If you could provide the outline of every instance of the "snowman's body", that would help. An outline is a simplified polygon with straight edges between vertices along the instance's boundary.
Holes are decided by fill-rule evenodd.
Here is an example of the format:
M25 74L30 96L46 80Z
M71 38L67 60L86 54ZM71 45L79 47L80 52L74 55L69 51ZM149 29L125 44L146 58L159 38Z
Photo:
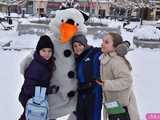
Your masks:
M76 93L74 96L70 97L68 97L68 93L73 92L77 93L76 92L77 88L77 82L75 70L75 60L70 41L63 44L60 41L60 32L59 28L62 20L66 21L69 19L71 19L76 23L74 24L78 23L78 27L77 25L78 31L76 32L84 33L86 32L86 28L84 24L84 20L83 15L77 10L72 8L66 10L58 11L54 20L52 21L50 26L51 32L49 35L52 40L53 40L54 46L54 52L56 69L53 73L53 76L51 80L50 86L58 86L59 88L58 92L57 93L49 94L48 99L49 97L49 118L52 119L53 119L69 114L76 110L77 97Z
M77 82L75 74L75 65L74 58L70 43L65 44L63 45L59 42L55 40L54 43L54 51L56 60L55 61L56 69L53 74L53 76L51 80L50 86L57 86L59 87L59 91L55 94L54 93L49 95L48 97L49 99L49 108L50 106L49 114L49 118L57 118L63 116L72 112L75 110L77 98L76 93L73 97L69 98L67 95L70 91L74 91L76 92L77 86ZM66 50L71 52L71 55L67 57L64 56L64 53ZM70 76L69 78L69 74L73 74ZM52 36L51 37L52 39ZM71 73L72 72L74 73Z

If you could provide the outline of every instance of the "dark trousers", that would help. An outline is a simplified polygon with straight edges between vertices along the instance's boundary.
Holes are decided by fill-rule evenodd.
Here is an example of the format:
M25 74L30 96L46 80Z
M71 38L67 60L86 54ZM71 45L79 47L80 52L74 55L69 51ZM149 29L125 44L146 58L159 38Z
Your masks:
M124 108L126 112L121 114L109 115L109 120L130 120L130 118L127 107L124 107Z
M79 93L78 98L77 109L76 113L77 111L77 120L101 120L101 111L102 103L101 99L102 101L101 93L99 94L92 92L86 92L88 93L84 92L86 93Z

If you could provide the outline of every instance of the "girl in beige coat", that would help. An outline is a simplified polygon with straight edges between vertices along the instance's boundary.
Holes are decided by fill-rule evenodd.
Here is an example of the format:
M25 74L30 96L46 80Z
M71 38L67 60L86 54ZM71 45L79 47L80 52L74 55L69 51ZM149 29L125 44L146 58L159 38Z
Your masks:
M130 64L126 58L121 56L117 55L116 51L116 47L123 42L122 38L119 34L113 33L108 33L108 34L104 36L101 49L103 53L100 58L101 60L101 80L97 80L97 83L101 85L102 85L104 93L104 101L107 102L116 101L120 103L123 107L126 112L125 114L123 113L114 115L110 114L108 114L105 110L104 113L104 119L115 120L140 120L135 98L134 94L132 90L132 84L133 82L131 74L131 69L132 69Z

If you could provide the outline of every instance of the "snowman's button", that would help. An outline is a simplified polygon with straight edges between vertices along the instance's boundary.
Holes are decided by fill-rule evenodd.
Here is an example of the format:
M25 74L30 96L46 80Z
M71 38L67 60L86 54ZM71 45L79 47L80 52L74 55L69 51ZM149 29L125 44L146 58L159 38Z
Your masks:
M71 50L68 49L64 51L64 56L66 57L70 57L72 53Z
M74 71L69 71L68 74L69 79L70 78L74 78L75 75Z

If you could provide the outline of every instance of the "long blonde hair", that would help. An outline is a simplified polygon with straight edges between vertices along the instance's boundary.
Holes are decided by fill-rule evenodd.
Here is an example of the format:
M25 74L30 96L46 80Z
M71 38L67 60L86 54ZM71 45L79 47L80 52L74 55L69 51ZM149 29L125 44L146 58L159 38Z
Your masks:
M113 40L113 47L115 48L124 41L123 40L123 39L121 35L117 33L112 32L108 32L110 33L106 33L111 36ZM123 58L127 65L130 71L131 69L132 71L132 67L129 61L127 60L125 56L121 57Z

